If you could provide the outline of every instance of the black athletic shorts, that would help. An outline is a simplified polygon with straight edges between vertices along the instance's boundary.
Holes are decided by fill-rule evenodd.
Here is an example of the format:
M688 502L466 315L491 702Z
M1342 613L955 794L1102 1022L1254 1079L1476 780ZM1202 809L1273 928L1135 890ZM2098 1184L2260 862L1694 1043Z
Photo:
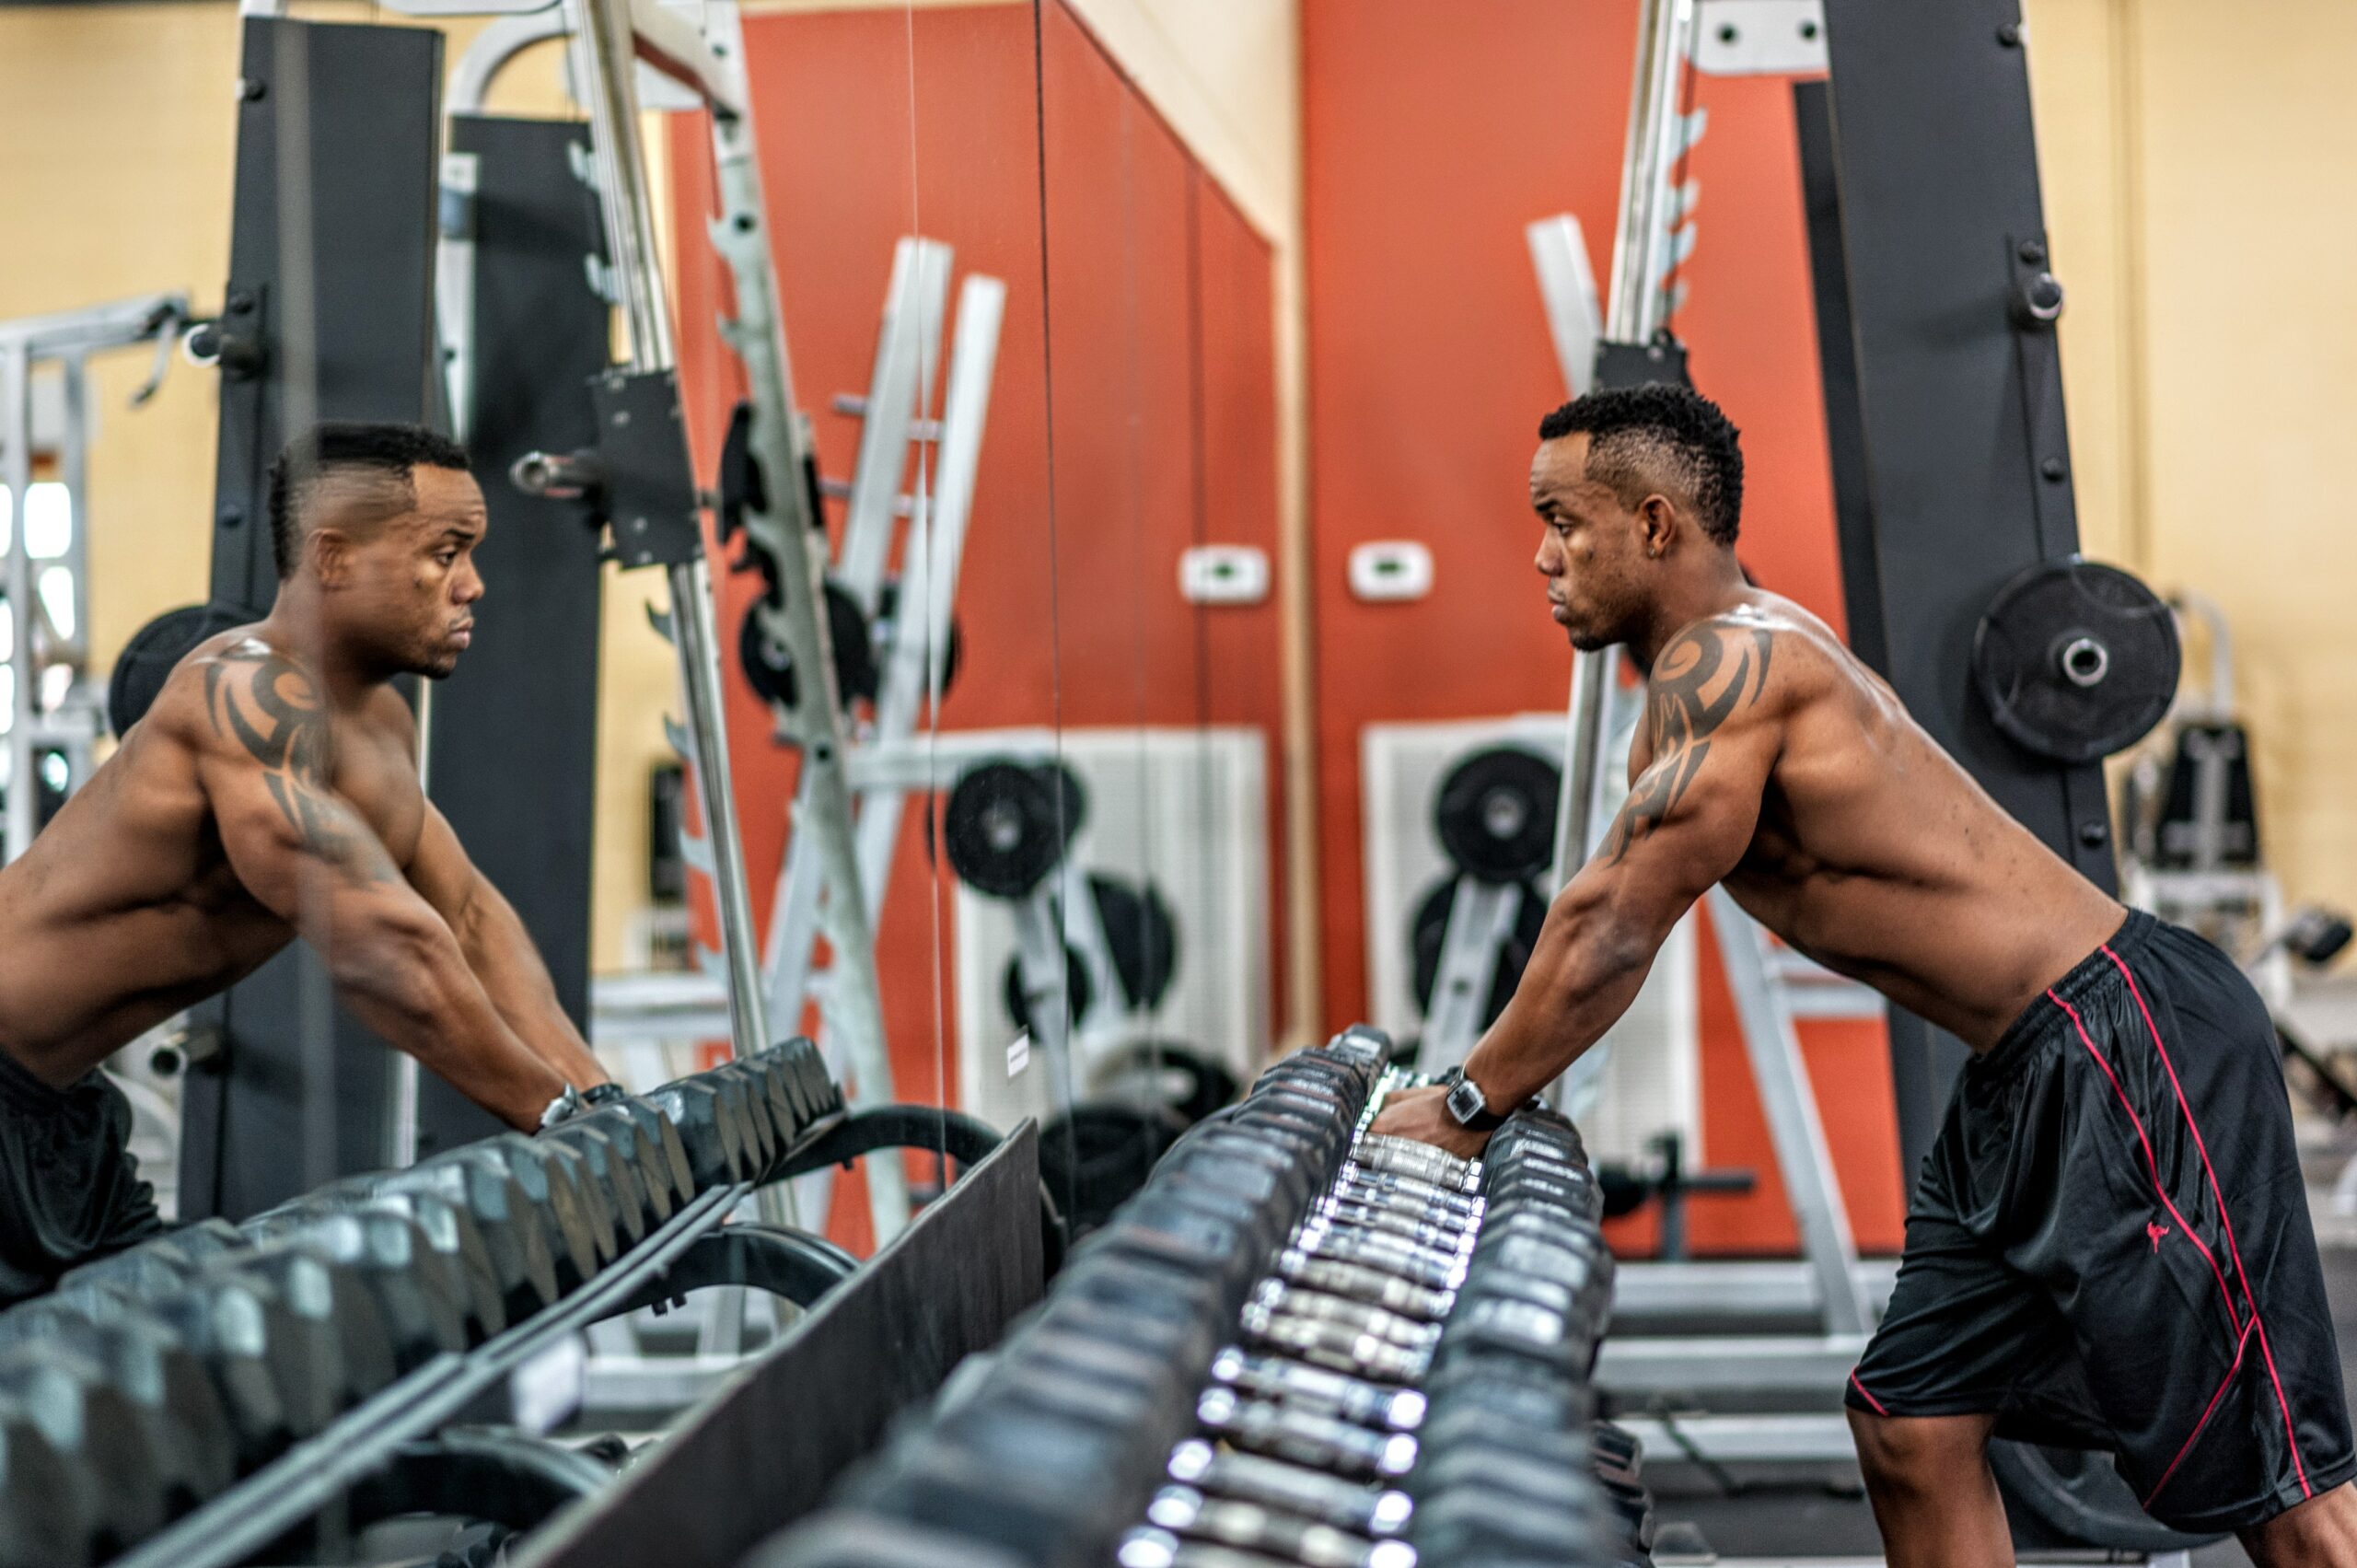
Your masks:
M151 1186L139 1178L127 1146L132 1126L132 1110L122 1090L95 1070L65 1090L53 1089L0 1050L0 1307L44 1293L65 1271L162 1232Z
M2248 1528L2357 1472L2340 1364L2271 1021L2258 995L2228 958L2202 938L2140 912L2015 1021L1992 1051L1969 1062L1922 1174L1889 1309L1845 1391L1851 1407L1893 1416L1996 1414L1996 1435L2052 1446L2107 1450L2153 1516L2189 1532Z

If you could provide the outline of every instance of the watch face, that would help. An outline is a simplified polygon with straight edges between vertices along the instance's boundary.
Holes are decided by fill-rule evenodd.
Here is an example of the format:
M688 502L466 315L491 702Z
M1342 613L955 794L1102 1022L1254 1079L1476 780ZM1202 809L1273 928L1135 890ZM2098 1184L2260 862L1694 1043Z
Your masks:
M1478 1086L1469 1081L1460 1080L1448 1092L1445 1103L1453 1119L1463 1124L1468 1124L1486 1110L1486 1103Z

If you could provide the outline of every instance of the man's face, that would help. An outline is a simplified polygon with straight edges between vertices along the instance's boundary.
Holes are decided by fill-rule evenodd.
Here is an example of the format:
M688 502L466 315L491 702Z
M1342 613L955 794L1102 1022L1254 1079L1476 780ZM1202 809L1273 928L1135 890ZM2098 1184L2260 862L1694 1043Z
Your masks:
M1541 442L1532 461L1530 500L1544 529L1534 564L1544 579L1553 616L1577 650L1592 652L1626 641L1639 629L1646 601L1642 516L1624 506L1611 488L1585 478L1589 436L1584 432Z
M416 504L348 545L342 606L344 625L373 662L398 671L439 679L449 675L470 641L474 605L485 591L471 554L487 528L482 495L474 479L463 470L420 465L411 472Z

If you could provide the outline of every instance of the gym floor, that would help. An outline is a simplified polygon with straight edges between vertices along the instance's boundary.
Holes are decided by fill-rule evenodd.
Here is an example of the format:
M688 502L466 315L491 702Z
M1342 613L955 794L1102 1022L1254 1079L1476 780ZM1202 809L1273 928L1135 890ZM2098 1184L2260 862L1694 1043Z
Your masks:
M1881 1545L1853 1468L1729 1496L1689 1466L1672 1471L1649 1470L1662 1529L1680 1522L1693 1525L1720 1562L1767 1560L1794 1563L1836 1559L1879 1559ZM2309 1185L2310 1203L2334 1313L2344 1383L2357 1407L2357 1216L2333 1213L2331 1191L2344 1166L2357 1156L2357 1127L2332 1125L2304 1106L2295 1106ZM2193 1553L2192 1568L2249 1568L2250 1560L2238 1542L2227 1539ZM1678 1553L1672 1539L1657 1540L1655 1561L1666 1564L1696 1560Z

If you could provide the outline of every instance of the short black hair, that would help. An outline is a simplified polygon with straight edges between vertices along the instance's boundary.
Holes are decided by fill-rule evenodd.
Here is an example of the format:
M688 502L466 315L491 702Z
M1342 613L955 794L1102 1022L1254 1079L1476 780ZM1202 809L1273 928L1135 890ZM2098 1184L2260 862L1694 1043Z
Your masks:
M329 475L354 470L371 472L405 492L408 505L415 502L412 473L419 465L463 470L470 467L465 449L450 439L422 425L397 423L321 422L288 441L271 470L268 506L273 552L279 580L290 578L302 554L301 515L312 486Z
M1625 504L1633 506L1668 477L1683 489L1705 533L1718 543L1731 547L1737 536L1744 485L1740 434L1717 405L1686 386L1666 382L1593 391L1554 410L1540 422L1538 438L1550 441L1578 432L1592 436L1586 467L1589 476L1610 486Z

